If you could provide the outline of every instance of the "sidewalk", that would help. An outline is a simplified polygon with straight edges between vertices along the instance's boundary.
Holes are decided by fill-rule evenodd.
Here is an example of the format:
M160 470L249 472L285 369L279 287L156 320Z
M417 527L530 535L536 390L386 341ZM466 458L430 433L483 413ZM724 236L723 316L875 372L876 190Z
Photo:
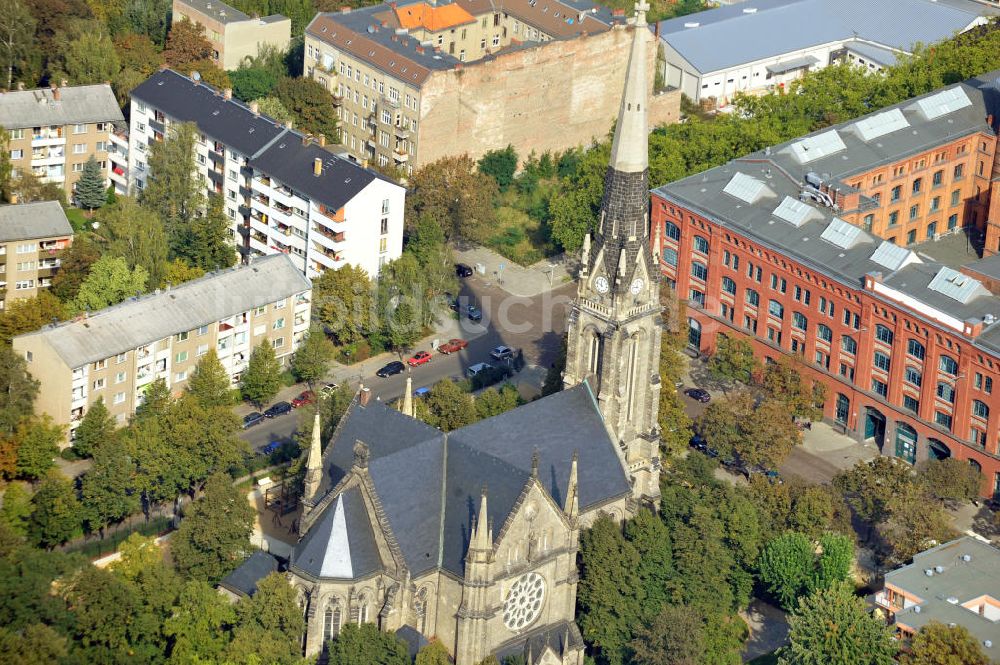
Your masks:
M485 282L494 284L511 295L527 297L532 297L561 286L572 280L575 261L568 261L565 255L561 255L542 260L528 267L518 265L489 248L461 242L453 247L453 254L457 262L465 263L476 270L478 265L483 266L484 272L480 276Z

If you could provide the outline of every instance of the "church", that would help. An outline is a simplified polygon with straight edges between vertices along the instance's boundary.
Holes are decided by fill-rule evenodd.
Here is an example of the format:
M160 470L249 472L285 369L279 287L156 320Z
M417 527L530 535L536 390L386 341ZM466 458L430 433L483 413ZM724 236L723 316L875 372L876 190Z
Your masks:
M488 656L522 655L530 665L583 665L584 644L575 620L579 534L602 513L620 521L659 499L658 363L660 348L659 270L649 248L646 52L651 35L645 21L646 3L636 6L629 66L608 168L598 228L585 239L577 295L570 312L564 391L446 434L414 418L410 386L399 411L373 399L364 387L358 392L324 449L317 425L308 455L298 541L289 560L288 577L298 592L306 617L305 654L314 655L349 622L373 622L414 642L438 638L460 665L474 665Z

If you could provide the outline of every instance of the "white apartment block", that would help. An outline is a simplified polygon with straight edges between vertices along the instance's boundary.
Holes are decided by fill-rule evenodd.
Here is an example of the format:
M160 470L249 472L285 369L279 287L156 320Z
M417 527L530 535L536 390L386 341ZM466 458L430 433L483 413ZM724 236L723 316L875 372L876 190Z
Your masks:
M287 254L298 269L312 279L324 270L352 264L361 267L374 279L384 264L402 254L405 189L378 174L327 150L325 137L310 137L257 111L256 104L245 105L231 98L230 90L219 90L165 68L132 91L128 155L129 159L128 179L132 190L141 190L152 176L148 168L149 146L164 139L172 123L192 122L200 129L195 158L207 192L224 196L226 213L232 221L231 237L244 258L279 253Z

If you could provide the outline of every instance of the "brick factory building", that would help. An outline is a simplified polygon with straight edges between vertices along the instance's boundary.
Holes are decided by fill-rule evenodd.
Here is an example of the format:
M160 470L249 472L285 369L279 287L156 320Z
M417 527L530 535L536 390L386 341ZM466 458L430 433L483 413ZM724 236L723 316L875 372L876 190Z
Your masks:
M931 258L934 241L946 234L965 234L976 243L985 238L987 256L998 251L1000 161L996 160L1000 72L993 72L748 156L653 190L651 235L660 250L661 270L688 304L689 344L704 354L713 352L720 334L749 338L761 359L792 353L802 358L802 370L829 387L824 417L857 439L873 441L883 453L911 462L951 456L967 460L983 472L983 494L1000 492L1000 402L1000 291L1000 267L996 259L942 262Z

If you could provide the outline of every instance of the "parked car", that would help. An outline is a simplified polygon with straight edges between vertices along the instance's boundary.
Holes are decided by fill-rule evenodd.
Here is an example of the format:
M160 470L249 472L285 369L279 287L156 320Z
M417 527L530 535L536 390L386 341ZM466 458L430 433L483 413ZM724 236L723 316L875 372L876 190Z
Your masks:
M478 322L482 320L483 316L481 310L475 305L470 304L462 308L461 309L460 313L471 321Z
M426 351L419 351L406 361L412 367L419 366L428 363L432 359L432 355Z
M264 412L264 416L268 418L274 418L291 412L293 407L288 401L281 401L274 404Z
M402 372L405 370L405 365L399 361L392 361L384 366L376 372L377 377L386 378Z
M253 412L243 417L243 428L247 429L256 425L260 424L265 419L264 415L259 412Z
M711 399L711 395L707 390L699 388L690 388L684 391L686 395L695 400L702 403L708 403Z
M463 350L468 346L468 342L463 339L453 338L438 347L438 351L443 354L451 354Z
M413 395L415 397L425 397L430 394L431 388L425 386L414 390Z
M329 396L339 388L339 385L335 383L325 383L319 392L323 395Z
M514 354L513 348L501 345L494 348L490 353L491 357L497 360L504 360L512 358Z
M292 408L298 408L315 402L315 393L309 390L305 390L292 400L291 404Z
M695 434L690 440L689 445L696 450L703 453L707 453L708 449L707 442L703 436L699 434Z
M270 455L277 451L281 447L282 443L279 441L272 441L269 443L260 450L261 454Z
M473 268L464 263L459 263L455 265L456 275L461 278L469 277L473 275Z
M493 366L487 363L478 363L473 365L466 369L466 375L471 378L481 373L481 372L493 369Z

